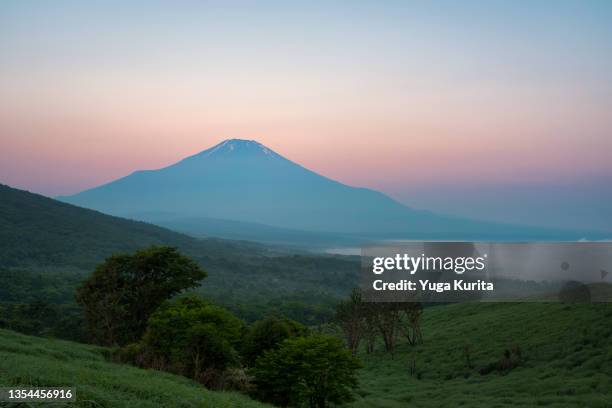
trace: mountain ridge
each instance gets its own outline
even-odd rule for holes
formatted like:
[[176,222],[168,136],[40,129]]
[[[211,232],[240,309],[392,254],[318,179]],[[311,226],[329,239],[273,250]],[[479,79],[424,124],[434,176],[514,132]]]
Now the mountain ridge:
[[228,139],[168,166],[154,170],[138,171],[116,180],[71,196],[57,197],[61,200],[114,215],[145,219],[144,214],[165,213],[176,219],[204,218],[254,223],[280,228],[330,234],[355,235],[368,239],[504,239],[582,239],[582,234],[558,230],[500,224],[437,214],[408,207],[380,192],[366,188],[352,187],[319,174],[292,161],[254,140]]

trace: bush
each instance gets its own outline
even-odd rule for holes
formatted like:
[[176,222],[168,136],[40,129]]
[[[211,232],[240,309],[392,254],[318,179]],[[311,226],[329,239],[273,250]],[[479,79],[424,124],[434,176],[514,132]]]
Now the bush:
[[242,393],[247,394],[253,391],[253,378],[247,370],[247,369],[240,367],[231,367],[223,371],[221,378],[221,385],[219,388],[225,389],[229,389],[241,392]]
[[359,361],[351,355],[350,351],[346,349],[340,339],[327,336],[313,336],[288,339],[283,342],[279,348],[270,350],[257,359],[253,372],[257,389],[256,395],[263,400],[281,406],[297,406],[306,405],[312,408],[322,408],[331,404],[339,404],[353,400],[352,389],[357,387],[356,371],[360,366]]
[[244,361],[247,365],[252,365],[260,355],[267,351],[275,348],[286,339],[296,337],[301,337],[306,336],[308,331],[306,327],[299,323],[289,319],[271,316],[261,320],[257,321],[250,326],[243,339],[242,354]]
[[143,364],[141,360],[143,353],[143,345],[140,343],[132,343],[118,349],[113,349],[112,358],[117,361],[123,363],[127,363],[139,366]]
[[178,373],[199,381],[212,388],[218,387],[218,378],[226,368],[239,362],[236,347],[239,343],[243,325],[241,321],[223,308],[208,303],[198,297],[186,297],[163,305],[150,317],[142,343],[142,356],[144,365]]
[[514,345],[511,349],[506,349],[503,354],[499,361],[487,364],[486,366],[482,367],[479,371],[481,375],[486,375],[496,371],[503,373],[506,373],[515,368],[519,366],[523,363],[523,357],[521,349],[518,345]]

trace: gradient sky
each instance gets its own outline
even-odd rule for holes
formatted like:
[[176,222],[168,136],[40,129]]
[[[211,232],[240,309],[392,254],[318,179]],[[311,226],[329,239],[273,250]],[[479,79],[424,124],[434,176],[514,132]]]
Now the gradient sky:
[[[141,169],[160,168],[230,137],[255,139],[304,166],[345,183],[382,190],[408,204],[447,212],[522,222],[612,228],[612,211],[600,201],[612,199],[612,1],[475,1],[225,2],[79,2],[1,1],[0,10],[0,182],[49,195],[74,193]],[[563,202],[545,217],[538,213]],[[557,192],[554,201],[546,191]],[[516,193],[508,202],[508,190]]]

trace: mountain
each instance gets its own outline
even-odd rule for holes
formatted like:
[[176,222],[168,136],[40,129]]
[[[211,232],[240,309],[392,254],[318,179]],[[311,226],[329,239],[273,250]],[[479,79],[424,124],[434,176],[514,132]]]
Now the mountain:
[[189,236],[146,223],[124,219],[81,208],[25,191],[16,189],[0,184],[0,267],[32,266],[89,269],[109,255],[119,252],[129,252],[151,245],[169,245],[177,247],[189,253],[213,253],[217,254],[232,253],[237,246],[243,247],[243,252],[257,253],[264,251],[262,247],[252,244],[213,240],[198,240]]
[[316,249],[328,248],[338,246],[358,246],[361,242],[358,237],[331,233],[299,230],[272,226],[258,223],[201,217],[169,217],[158,214],[139,214],[138,218],[157,225],[196,237],[222,237],[226,239],[264,242],[268,244]]
[[[295,163],[253,140],[231,139],[162,169],[138,171],[110,183],[67,197],[58,197],[63,201],[115,215],[163,223],[171,228],[174,224],[190,224],[192,230],[199,218],[237,221],[293,230],[358,237],[362,240],[396,238],[437,239],[542,239],[560,238],[573,239],[582,238],[581,234],[537,228],[496,224],[440,215],[410,208],[377,191],[349,186],[322,176]],[[200,233],[206,234],[205,227]]]

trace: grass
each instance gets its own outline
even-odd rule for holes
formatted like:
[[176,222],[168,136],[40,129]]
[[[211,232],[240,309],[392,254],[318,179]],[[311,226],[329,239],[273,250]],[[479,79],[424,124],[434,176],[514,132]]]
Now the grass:
[[[268,406],[254,401],[245,396],[234,393],[208,391],[198,384],[185,378],[157,371],[140,369],[126,365],[115,364],[107,361],[108,349],[64,341],[27,336],[0,329],[0,386],[64,387],[76,387],[77,402],[65,406],[92,407],[260,407]],[[55,408],[63,405],[54,403]],[[40,406],[33,402],[30,406]]]
[[[380,344],[374,354],[359,354],[365,366],[359,373],[360,385],[353,407],[560,407],[612,407],[612,305],[600,304],[481,303],[431,307],[424,312],[422,327],[424,343],[413,347],[404,342],[399,344],[393,356],[383,351]],[[108,349],[57,340],[31,337],[0,329],[0,386],[71,386],[77,389],[78,407],[157,407],[161,406],[206,407],[258,407],[262,405],[239,394],[208,391],[196,383],[179,376],[107,362]],[[506,349],[521,349],[522,361],[516,368],[505,371],[494,370],[482,375],[481,369],[494,366],[502,357]],[[471,365],[467,363],[466,348],[469,352]]]
[[[406,343],[400,344],[393,356],[384,352],[381,346],[372,354],[360,354],[364,367],[360,374],[360,388],[353,407],[526,407],[612,407],[612,304],[557,304],[525,303],[487,304],[481,303],[431,307],[424,312],[422,327],[424,344],[412,347]],[[495,371],[482,375],[479,370],[496,364],[502,357],[505,350],[518,347],[521,351],[522,364],[508,371]],[[472,367],[467,367],[466,346],[469,352]]]

